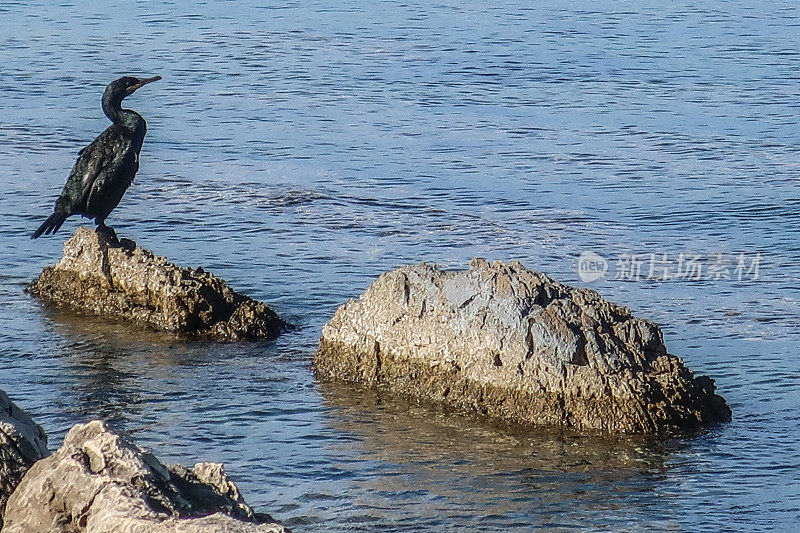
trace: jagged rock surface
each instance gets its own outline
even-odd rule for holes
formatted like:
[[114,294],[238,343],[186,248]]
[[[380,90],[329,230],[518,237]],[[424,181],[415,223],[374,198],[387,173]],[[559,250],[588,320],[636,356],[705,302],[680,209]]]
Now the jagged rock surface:
[[3,533],[97,533],[104,532],[127,533],[141,532],[156,533],[279,533],[287,531],[267,515],[254,512],[244,501],[235,485],[229,480],[220,464],[198,463],[192,470],[179,466],[164,466],[153,455],[145,453],[109,430],[102,421],[75,425],[65,437],[63,446],[54,454],[37,462],[31,467],[9,499],[4,516],[6,523]]
[[222,280],[200,269],[181,268],[126,239],[119,241],[108,233],[79,228],[73,237],[64,244],[64,256],[54,267],[46,267],[29,288],[30,293],[52,303],[97,315],[135,321],[161,330],[198,335],[225,340],[275,338],[286,325],[267,305],[235,292]]
[[[46,435],[40,426],[34,422],[28,414],[21,410],[12,402],[4,391],[0,390],[0,515],[10,495],[17,486],[25,473],[36,461],[48,455]],[[0,528],[4,525],[0,516]]]
[[428,264],[404,267],[382,275],[358,298],[340,307],[330,322],[324,326],[314,366],[320,376],[381,385],[390,389],[496,417],[579,429],[635,433],[662,433],[689,430],[709,423],[730,419],[730,411],[724,400],[714,393],[713,379],[694,376],[678,357],[668,354],[659,327],[652,322],[633,317],[628,309],[606,301],[595,291],[567,286],[523,267],[519,262],[503,263],[474,259],[468,271],[442,271]]

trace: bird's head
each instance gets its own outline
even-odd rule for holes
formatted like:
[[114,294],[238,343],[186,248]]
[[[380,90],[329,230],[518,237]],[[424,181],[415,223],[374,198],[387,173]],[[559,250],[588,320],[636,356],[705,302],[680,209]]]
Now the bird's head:
[[161,76],[157,76],[150,78],[139,78],[128,76],[124,76],[110,83],[107,87],[104,94],[104,100],[113,101],[120,101],[124,98],[130,95],[138,89],[147,84],[155,81],[162,80]]

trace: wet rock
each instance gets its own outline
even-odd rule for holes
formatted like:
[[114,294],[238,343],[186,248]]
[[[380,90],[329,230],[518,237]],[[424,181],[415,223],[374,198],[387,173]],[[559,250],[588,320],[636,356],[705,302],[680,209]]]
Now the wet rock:
[[29,287],[30,293],[52,303],[79,311],[102,316],[133,321],[163,330],[226,340],[249,339],[274,339],[287,325],[266,305],[234,291],[222,280],[203,270],[179,267],[126,239],[118,240],[113,234],[80,228],[64,245],[64,256],[55,266],[45,268]]
[[221,464],[199,463],[192,470],[179,466],[167,466],[111,431],[100,420],[74,426],[66,436],[62,447],[52,455],[35,463],[26,474],[7,502],[4,533],[37,533],[46,531],[54,533],[147,532],[158,533],[265,532],[277,533],[287,531],[268,515],[256,513],[245,503],[235,485],[227,478]]
[[632,316],[628,309],[606,301],[595,291],[567,286],[526,268],[518,262],[505,263],[474,259],[467,271],[443,271],[429,264],[404,267],[381,276],[358,299],[341,306],[323,330],[314,364],[319,376],[371,384],[483,414],[527,423],[551,425],[578,429],[633,433],[661,433],[680,432],[730,418],[730,410],[723,399],[714,393],[713,379],[693,375],[678,357],[668,354],[658,325]]
[[[10,400],[5,392],[0,389],[0,516],[9,497],[14,490],[27,470],[38,460],[47,456],[47,438],[41,427],[33,421],[29,415],[20,409]],[[0,517],[0,529],[3,525],[3,521]]]

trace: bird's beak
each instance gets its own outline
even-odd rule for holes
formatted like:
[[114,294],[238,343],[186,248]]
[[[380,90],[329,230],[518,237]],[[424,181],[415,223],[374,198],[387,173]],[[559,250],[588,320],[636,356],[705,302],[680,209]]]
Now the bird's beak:
[[140,79],[138,83],[127,88],[127,95],[133,94],[132,93],[140,88],[145,85],[162,79],[162,76],[155,76],[155,77],[143,79]]

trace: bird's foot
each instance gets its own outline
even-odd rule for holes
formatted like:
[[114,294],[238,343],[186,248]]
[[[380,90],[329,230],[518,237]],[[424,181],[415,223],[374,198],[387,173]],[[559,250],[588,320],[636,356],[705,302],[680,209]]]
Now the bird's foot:
[[96,229],[97,233],[105,234],[111,241],[118,244],[119,240],[114,229],[104,224],[99,224]]

